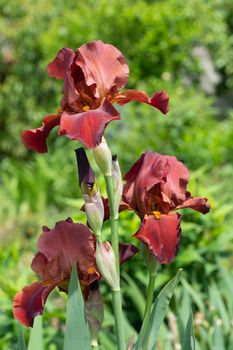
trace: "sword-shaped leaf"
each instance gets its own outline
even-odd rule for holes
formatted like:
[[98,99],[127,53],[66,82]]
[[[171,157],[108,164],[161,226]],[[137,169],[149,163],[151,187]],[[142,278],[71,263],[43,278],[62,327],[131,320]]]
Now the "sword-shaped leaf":
[[193,321],[193,317],[192,312],[191,312],[187,322],[185,331],[182,344],[182,350],[195,350],[195,343],[194,332]]
[[73,267],[70,280],[68,292],[67,312],[66,317],[66,329],[64,343],[64,350],[90,350],[90,340],[88,326],[85,313],[84,307],[84,303],[82,294],[77,274],[76,263]]
[[154,350],[155,346],[158,336],[159,330],[162,324],[164,319],[171,299],[174,293],[175,289],[179,282],[182,274],[182,270],[180,269],[174,278],[166,284],[157,297],[153,306],[151,314],[148,328],[146,331],[145,335],[139,333],[139,337],[134,350]]

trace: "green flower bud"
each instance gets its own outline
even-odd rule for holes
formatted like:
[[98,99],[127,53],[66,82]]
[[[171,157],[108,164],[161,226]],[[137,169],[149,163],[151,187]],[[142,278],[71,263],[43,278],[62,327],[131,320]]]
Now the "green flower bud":
[[99,192],[96,192],[94,196],[90,197],[89,195],[83,193],[83,197],[85,202],[85,210],[87,217],[88,223],[94,233],[98,236],[100,236],[104,217],[104,209],[103,202],[101,196]]
[[93,152],[96,163],[103,174],[105,176],[111,176],[112,174],[112,157],[111,152],[104,137],[102,137],[102,141],[101,142],[98,146],[94,148]]
[[102,243],[98,242],[96,244],[96,261],[98,269],[106,283],[112,288],[110,289],[118,290],[119,288],[119,276],[116,269],[116,261],[114,252],[109,242]]

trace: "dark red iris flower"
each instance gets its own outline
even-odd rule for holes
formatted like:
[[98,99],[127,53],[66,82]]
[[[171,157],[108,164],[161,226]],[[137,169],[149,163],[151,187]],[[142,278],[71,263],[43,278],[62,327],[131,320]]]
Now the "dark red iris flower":
[[120,93],[120,89],[124,87],[128,81],[129,69],[126,60],[119,50],[110,44],[106,44],[101,41],[94,41],[80,47],[75,51],[68,48],[64,48],[59,51],[56,57],[48,66],[48,75],[64,81],[63,90],[63,96],[61,102],[61,107],[57,114],[53,114],[45,117],[40,128],[24,131],[22,135],[23,142],[25,146],[41,153],[47,152],[46,140],[51,130],[56,126],[60,126],[59,131],[60,136],[64,134],[72,140],[76,140],[80,141],[88,148],[93,148],[99,144],[103,135],[105,128],[110,121],[120,119],[119,113],[113,106],[114,102],[123,105],[131,101],[138,101],[146,103],[158,109],[165,115],[168,111],[168,96],[165,91],[156,92],[151,98],[143,92],[134,90],[127,90]]
[[155,255],[160,263],[169,263],[175,258],[179,244],[181,232],[181,215],[174,210],[185,208],[191,208],[205,214],[209,211],[210,207],[206,198],[193,198],[190,193],[186,189],[189,177],[189,173],[186,167],[174,157],[161,155],[147,151],[136,162],[125,176],[126,183],[123,192],[123,202],[131,209],[135,211],[142,220],[140,228],[135,234],[137,238],[147,245],[151,253]]
[[[95,253],[95,237],[86,225],[73,223],[71,219],[64,221],[58,222],[52,230],[43,226],[43,232],[38,241],[38,252],[34,258],[31,266],[33,271],[41,277],[41,281],[35,282],[30,285],[25,287],[15,295],[13,303],[13,312],[16,319],[27,327],[33,326],[35,316],[42,314],[48,295],[57,287],[62,291],[67,292],[70,277],[73,265],[76,261],[77,270],[80,283],[84,295],[87,299],[91,286],[101,278],[96,266]],[[121,262],[125,262],[137,252],[137,248],[129,244],[120,244],[120,252]]]

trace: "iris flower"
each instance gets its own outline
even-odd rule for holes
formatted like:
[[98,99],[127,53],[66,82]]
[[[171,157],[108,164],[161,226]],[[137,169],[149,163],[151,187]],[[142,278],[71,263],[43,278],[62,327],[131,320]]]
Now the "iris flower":
[[[57,287],[62,291],[67,292],[70,277],[73,265],[76,263],[79,280],[85,299],[87,299],[91,289],[101,277],[96,267],[95,252],[95,237],[86,225],[73,223],[70,218],[65,221],[58,222],[52,230],[43,226],[43,232],[38,241],[38,252],[32,261],[31,269],[41,277],[41,281],[37,281],[26,287],[15,295],[13,303],[13,312],[16,319],[27,327],[33,326],[35,316],[42,314],[47,298],[52,291]],[[120,253],[121,263],[125,262],[137,252],[136,248],[129,244],[120,244]]]
[[141,225],[135,236],[145,244],[153,255],[155,255],[160,263],[168,263],[172,261],[176,255],[178,249],[181,233],[181,215],[175,210],[186,208],[191,208],[204,214],[208,212],[210,207],[206,198],[193,198],[190,193],[186,189],[188,183],[189,175],[188,169],[179,161],[175,157],[162,155],[148,151],[141,155],[141,156],[127,173],[124,178],[126,181],[123,192],[123,202],[128,205],[128,208],[134,210],[141,219]]
[[50,132],[55,126],[59,126],[59,135],[65,135],[72,140],[77,140],[81,142],[88,148],[95,148],[101,141],[105,128],[109,122],[120,119],[119,112],[113,107],[113,103],[117,103],[123,105],[131,101],[139,101],[150,105],[158,109],[165,115],[168,111],[168,96],[165,91],[155,92],[151,98],[145,93],[141,91],[132,90],[120,91],[126,84],[128,80],[129,70],[128,65],[126,60],[120,51],[112,45],[103,43],[102,41],[93,41],[80,47],[75,51],[69,48],[64,48],[60,50],[55,58],[48,66],[48,75],[57,79],[63,80],[63,94],[59,110],[56,114],[48,115],[43,119],[41,127],[30,130],[25,130],[22,135],[22,139],[25,146],[41,153],[47,152],[47,146],[46,141]]

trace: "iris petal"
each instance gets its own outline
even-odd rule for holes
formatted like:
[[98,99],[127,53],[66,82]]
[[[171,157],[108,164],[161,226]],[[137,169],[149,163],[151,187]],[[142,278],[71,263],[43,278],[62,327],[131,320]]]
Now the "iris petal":
[[45,281],[47,282],[36,282],[28,286],[24,287],[22,291],[18,292],[15,296],[13,302],[13,313],[15,318],[21,323],[28,327],[32,327],[34,320],[35,316],[42,314],[48,296],[51,292],[60,282]]
[[121,119],[118,112],[106,99],[100,108],[94,110],[90,110],[82,113],[74,114],[67,112],[63,112],[61,119],[60,128],[59,134],[64,134],[72,140],[77,140],[81,142],[88,148],[93,148],[97,146],[101,141],[105,128],[109,122]]
[[181,233],[180,223],[181,219],[181,215],[176,213],[170,213],[169,215],[165,215],[161,214],[159,219],[151,215],[145,216],[138,231],[133,235],[147,245],[152,254],[156,256],[158,260],[162,264],[166,264],[171,262],[176,256],[179,244]]
[[136,90],[126,90],[126,91],[122,93],[117,95],[116,100],[118,104],[123,105],[132,101],[136,101],[148,104],[156,108],[162,112],[164,114],[168,113],[169,109],[169,97],[165,91],[161,91],[154,93],[154,94],[151,98],[144,92]]
[[49,115],[44,118],[42,122],[42,126],[39,128],[28,130],[23,131],[22,136],[22,140],[23,142],[26,147],[31,149],[40,153],[46,153],[48,150],[46,142],[48,136],[51,131],[55,126],[59,125],[60,120],[60,116],[57,114],[52,114],[54,115]]

